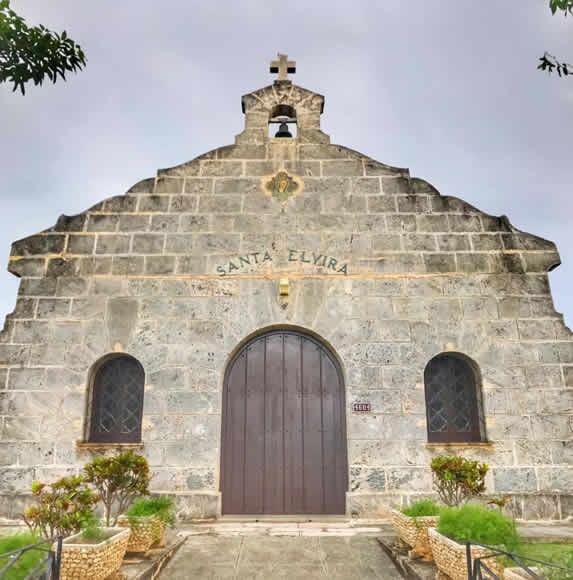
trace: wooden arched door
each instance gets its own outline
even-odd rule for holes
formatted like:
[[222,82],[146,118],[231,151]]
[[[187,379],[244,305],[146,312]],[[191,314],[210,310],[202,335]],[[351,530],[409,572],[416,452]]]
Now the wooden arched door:
[[223,514],[344,514],[347,485],[347,465],[344,386],[340,367],[331,352],[323,345],[308,335],[290,330],[275,330],[256,337],[243,346],[229,364],[225,377],[222,417],[221,485]]

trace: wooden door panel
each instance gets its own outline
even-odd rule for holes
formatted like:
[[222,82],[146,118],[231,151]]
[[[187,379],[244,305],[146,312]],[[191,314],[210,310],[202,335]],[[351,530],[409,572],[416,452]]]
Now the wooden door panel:
[[222,426],[221,485],[224,514],[332,514],[345,512],[345,494],[347,487],[347,469],[344,388],[340,370],[333,356],[317,341],[303,334],[290,331],[273,331],[251,341],[243,347],[230,363],[225,377]]

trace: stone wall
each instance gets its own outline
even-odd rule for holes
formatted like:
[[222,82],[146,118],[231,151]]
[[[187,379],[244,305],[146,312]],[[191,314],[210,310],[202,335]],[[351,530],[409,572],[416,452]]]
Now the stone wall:
[[[530,518],[561,518],[571,514],[573,481],[573,336],[552,304],[547,272],[560,262],[554,244],[515,229],[506,218],[492,217],[454,197],[442,196],[426,182],[329,142],[317,125],[323,98],[288,84],[243,97],[247,125],[234,146],[224,147],[134,185],[125,196],[112,197],[77,216],[62,216],[52,229],[13,244],[9,270],[21,278],[17,304],[0,337],[0,513],[17,516],[33,479],[48,480],[76,471],[97,451],[84,445],[89,371],[108,352],[124,351],[139,359],[146,372],[142,451],[152,464],[155,490],[177,494],[183,517],[213,517],[219,510],[218,484],[222,385],[226,361],[245,338],[270,326],[291,326],[309,330],[323,338],[339,356],[346,379],[349,470],[348,514],[367,517],[386,516],[388,507],[431,492],[430,457],[447,451],[483,458],[492,466],[487,488],[492,494],[513,494],[515,515]],[[459,351],[476,360],[482,376],[488,445],[457,446],[427,445],[423,374],[427,361],[442,351]],[[301,124],[297,139],[267,139],[268,111],[288,90]],[[278,168],[302,179],[303,189],[283,204],[263,190]],[[371,414],[352,414],[352,401],[371,400]],[[279,279],[289,277],[289,299],[279,299]]]

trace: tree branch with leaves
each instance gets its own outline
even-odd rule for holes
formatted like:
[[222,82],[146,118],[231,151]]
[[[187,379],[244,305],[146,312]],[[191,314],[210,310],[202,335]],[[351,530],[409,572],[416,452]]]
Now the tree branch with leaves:
[[[559,60],[553,55],[547,52],[545,52],[543,56],[539,59],[538,69],[551,73],[555,71],[559,77],[566,76],[573,74],[573,65]],[[549,0],[549,7],[553,15],[559,11],[563,13],[565,17],[568,15],[573,15],[573,0]]]
[[65,81],[67,73],[79,71],[86,65],[86,57],[80,46],[68,36],[64,30],[61,34],[48,30],[44,25],[34,26],[28,26],[23,18],[10,8],[10,0],[0,0],[0,83],[7,82],[13,83],[13,91],[19,90],[25,95],[25,85],[32,80],[35,85],[41,85],[45,77],[54,83],[60,78]]

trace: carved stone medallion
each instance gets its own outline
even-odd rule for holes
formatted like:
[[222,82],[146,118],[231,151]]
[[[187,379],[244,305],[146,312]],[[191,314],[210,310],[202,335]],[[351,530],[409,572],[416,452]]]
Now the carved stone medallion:
[[263,192],[283,204],[287,202],[292,197],[301,193],[303,188],[303,182],[301,178],[289,175],[286,170],[280,169],[272,176],[263,178]]

